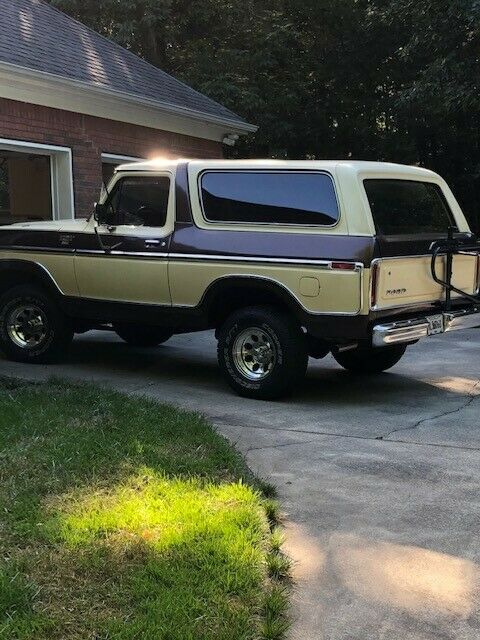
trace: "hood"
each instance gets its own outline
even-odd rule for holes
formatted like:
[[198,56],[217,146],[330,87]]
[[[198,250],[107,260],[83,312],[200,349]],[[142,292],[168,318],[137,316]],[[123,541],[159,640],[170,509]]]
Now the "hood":
[[15,224],[0,226],[0,230],[19,230],[44,231],[62,231],[69,232],[82,231],[88,225],[88,221],[85,219],[79,219],[75,220],[44,221],[13,223]]

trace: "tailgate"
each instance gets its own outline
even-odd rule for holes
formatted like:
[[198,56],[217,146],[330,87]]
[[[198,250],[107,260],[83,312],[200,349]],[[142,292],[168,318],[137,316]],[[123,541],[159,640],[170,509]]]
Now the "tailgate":
[[[445,290],[433,280],[431,270],[431,256],[414,257],[384,258],[375,261],[373,266],[372,283],[372,306],[376,309],[386,309],[394,307],[438,302],[445,299]],[[477,289],[477,281],[478,259],[476,255],[455,255],[453,259],[453,274],[452,285],[473,296]],[[441,279],[445,279],[445,257],[439,257],[437,261],[437,274]],[[457,293],[451,297],[460,297]]]

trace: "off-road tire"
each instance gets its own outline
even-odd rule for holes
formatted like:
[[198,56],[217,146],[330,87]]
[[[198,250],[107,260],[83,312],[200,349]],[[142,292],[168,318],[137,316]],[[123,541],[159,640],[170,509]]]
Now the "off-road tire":
[[[6,291],[0,298],[0,348],[8,359],[33,364],[42,364],[54,362],[64,355],[73,338],[73,330],[69,321],[51,296],[41,288],[31,285],[20,285]],[[44,321],[44,335],[36,345],[20,347],[11,336],[11,330],[12,318],[23,308],[32,308],[40,310]]]
[[[267,400],[276,399],[289,395],[304,379],[308,362],[308,356],[305,336],[295,319],[283,311],[269,306],[257,306],[240,309],[229,316],[218,332],[218,359],[220,368],[226,380],[233,390],[242,396],[256,399]],[[275,358],[270,370],[263,379],[253,380],[241,371],[233,353],[237,350],[235,346],[242,335],[252,328],[256,328],[268,338],[267,344],[274,354]]]
[[348,371],[359,374],[377,374],[389,370],[398,363],[405,353],[407,347],[404,345],[393,345],[388,347],[378,348],[367,346],[360,346],[356,349],[343,352],[333,352],[333,355],[338,364]]
[[155,347],[164,343],[171,338],[173,334],[170,330],[153,326],[144,325],[116,323],[113,326],[116,333],[123,341],[132,346],[137,347]]

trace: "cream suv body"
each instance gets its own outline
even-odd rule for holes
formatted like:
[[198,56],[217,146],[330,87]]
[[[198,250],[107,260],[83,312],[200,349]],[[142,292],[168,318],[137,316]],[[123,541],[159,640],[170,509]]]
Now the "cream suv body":
[[219,363],[230,385],[242,395],[266,399],[287,393],[303,379],[309,356],[320,358],[331,352],[342,366],[361,373],[376,373],[394,366],[409,345],[432,334],[480,325],[480,310],[477,306],[478,280],[478,250],[463,213],[446,183],[436,174],[420,168],[381,163],[353,162],[180,160],[139,163],[120,167],[89,221],[16,224],[0,228],[0,345],[8,357],[29,362],[45,362],[59,355],[75,333],[95,329],[115,330],[125,341],[138,346],[155,346],[177,333],[216,329]]

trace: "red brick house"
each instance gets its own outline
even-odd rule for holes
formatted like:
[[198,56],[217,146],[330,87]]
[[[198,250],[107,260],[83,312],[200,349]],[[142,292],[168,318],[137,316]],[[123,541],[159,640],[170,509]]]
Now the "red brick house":
[[232,112],[40,0],[9,0],[3,4],[0,16],[0,224],[35,219],[60,219],[87,216],[99,194],[102,182],[112,174],[114,166],[126,161],[162,155],[181,157],[218,157],[223,155],[223,143],[256,129]]

